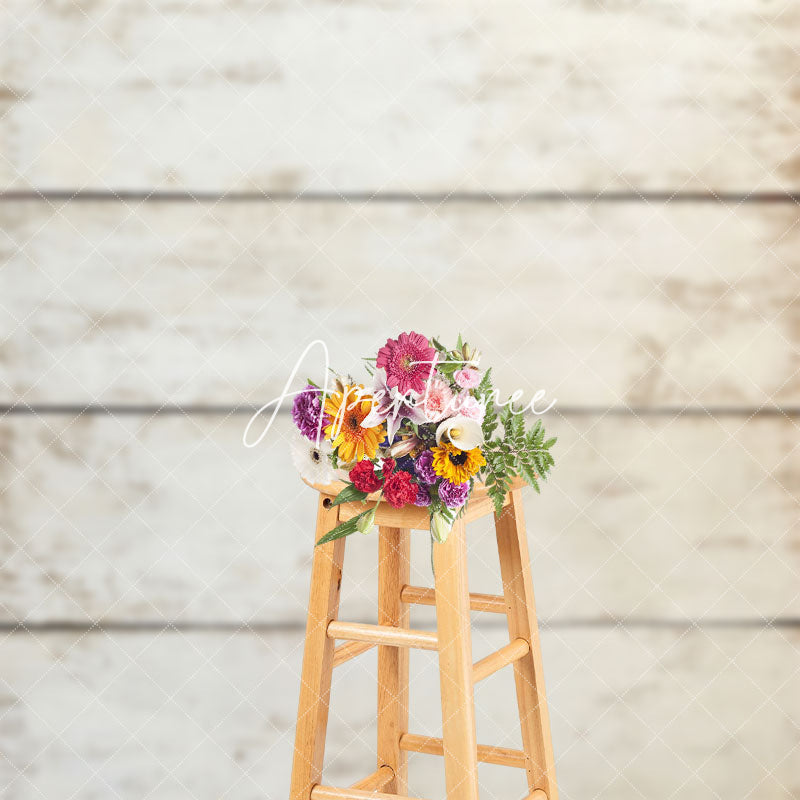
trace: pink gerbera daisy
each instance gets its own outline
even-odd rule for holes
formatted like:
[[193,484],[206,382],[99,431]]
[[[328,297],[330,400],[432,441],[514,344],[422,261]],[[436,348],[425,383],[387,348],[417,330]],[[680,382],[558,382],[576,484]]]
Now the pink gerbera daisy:
[[403,395],[413,392],[422,393],[433,368],[433,362],[436,352],[424,335],[413,332],[401,333],[397,339],[388,339],[386,343],[377,353],[376,367],[385,369],[387,386],[395,388]]

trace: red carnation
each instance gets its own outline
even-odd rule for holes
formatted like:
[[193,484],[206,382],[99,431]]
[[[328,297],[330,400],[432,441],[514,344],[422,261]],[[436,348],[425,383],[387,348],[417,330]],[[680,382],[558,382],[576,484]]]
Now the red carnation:
[[374,467],[371,461],[364,459],[359,462],[350,470],[349,477],[352,482],[359,491],[370,493],[378,490],[381,486],[381,480],[375,472]]
[[403,471],[397,471],[385,480],[383,495],[387,502],[395,508],[401,508],[406,505],[414,502],[417,496],[417,486],[412,481],[410,473]]
[[396,461],[392,458],[387,458],[383,460],[382,467],[382,474],[384,478],[388,478],[394,471],[396,466]]

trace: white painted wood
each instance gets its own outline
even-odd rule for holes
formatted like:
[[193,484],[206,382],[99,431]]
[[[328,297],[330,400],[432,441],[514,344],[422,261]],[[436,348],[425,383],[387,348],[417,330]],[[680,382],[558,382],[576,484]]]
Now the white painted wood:
[[[73,795],[87,800],[191,797],[200,800],[236,797],[246,800],[287,797],[303,630],[263,635],[216,633],[17,633],[3,641],[0,743],[0,783],[8,800],[60,800]],[[800,645],[796,630],[656,630],[562,629],[544,631],[542,640],[559,780],[564,796],[629,800],[716,796],[784,800],[800,791],[800,696],[795,689]],[[375,680],[374,652],[343,665],[334,675],[325,776],[326,783],[345,787],[374,769],[375,695],[363,689]],[[512,677],[503,670],[477,687],[478,741],[505,746],[520,746]],[[411,723],[415,731],[439,735],[435,653],[412,654]],[[411,754],[409,790],[417,796],[442,797],[441,757]],[[483,797],[524,797],[524,772],[506,767],[481,766]],[[504,628],[475,628],[474,643],[479,656],[508,638]]]
[[[776,800],[800,796],[800,707],[795,689],[800,641],[795,628],[760,624],[799,616],[797,416],[748,418],[750,407],[800,404],[797,211],[792,205],[440,203],[414,203],[9,202],[0,203],[0,403],[234,405],[274,397],[305,342],[323,335],[337,367],[352,370],[390,334],[411,328],[475,340],[507,389],[544,387],[564,405],[723,406],[742,413],[715,418],[573,416],[548,422],[561,439],[554,483],[526,500],[539,611],[545,620],[604,619],[601,627],[546,627],[542,636],[561,796],[648,800],[711,796]],[[749,0],[720,4],[674,3],[559,4],[518,0],[495,5],[253,2],[31,3],[10,0],[0,55],[0,189],[428,194],[613,191],[739,192],[797,190],[798,13]],[[0,792],[5,800],[286,797],[313,532],[314,496],[295,476],[285,448],[286,417],[263,448],[248,452],[239,445],[245,417],[112,415],[0,418],[0,620],[6,623],[132,623],[126,632],[17,631],[0,642]],[[374,766],[374,654],[366,653],[336,670],[327,781],[346,787]],[[478,689],[478,741],[519,747],[511,677],[500,672]],[[354,540],[345,572],[343,618],[374,621],[376,536]],[[411,730],[440,735],[432,654],[413,654]],[[472,590],[498,592],[498,569],[488,522],[470,532]],[[410,790],[424,797],[444,795],[440,759],[414,756]],[[521,773],[489,765],[480,772],[487,798],[524,796]],[[240,632],[135,631],[137,622],[244,623]],[[504,644],[504,629],[492,617],[473,631],[476,659]],[[412,581],[431,583],[424,535],[414,539]],[[734,628],[662,626],[683,618],[730,620]],[[414,608],[414,627],[429,625],[431,609]],[[625,629],[612,627],[618,616],[645,623]],[[255,634],[249,623],[287,626]]]
[[4,83],[0,136],[5,146],[0,181],[5,188],[316,191],[379,191],[672,190],[798,189],[795,80],[800,27],[794,8],[745,0],[717,4],[621,2],[612,6],[520,0],[484,5],[439,0],[416,5],[355,2],[333,6],[324,2],[166,2],[31,3],[11,0],[3,57]]
[[[10,239],[4,246],[10,257],[0,276],[4,337],[0,362],[0,400],[30,403],[119,403],[260,404],[278,395],[305,345],[317,337],[327,341],[334,368],[364,375],[361,360],[402,330],[417,330],[455,340],[459,330],[482,350],[502,390],[523,390],[526,401],[541,387],[562,404],[585,406],[723,406],[800,405],[800,329],[796,299],[800,266],[796,206],[687,204],[450,203],[434,208],[419,204],[272,203],[74,203],[55,207],[43,202],[0,203],[0,223]],[[300,376],[323,374],[321,357],[313,357]]]
[[[297,476],[287,450],[291,420],[283,415],[262,447],[250,451],[241,446],[244,416],[46,416],[9,416],[0,422],[0,530],[0,615],[5,621],[167,620],[180,622],[239,621],[290,623],[304,621],[314,530],[316,496]],[[799,616],[798,559],[800,492],[796,472],[796,419],[686,416],[677,419],[582,415],[565,419],[546,417],[548,429],[560,438],[555,449],[557,468],[541,496],[525,489],[525,508],[539,615],[545,619],[629,617],[635,619],[753,619]],[[375,623],[377,537],[357,534],[350,544],[346,560],[341,619]],[[495,594],[501,586],[491,519],[469,524],[470,589]],[[432,586],[426,534],[412,534],[413,585]],[[414,607],[411,627],[431,630],[432,608]]]

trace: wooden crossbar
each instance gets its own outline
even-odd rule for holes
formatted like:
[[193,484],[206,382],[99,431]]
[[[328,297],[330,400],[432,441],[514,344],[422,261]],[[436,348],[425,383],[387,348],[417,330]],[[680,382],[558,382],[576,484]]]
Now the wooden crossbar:
[[[469,593],[470,609],[476,611],[505,614],[507,610],[504,598],[501,596],[477,593]],[[401,589],[401,601],[408,603],[435,606],[435,589],[406,585]]]
[[[478,761],[500,765],[521,768],[526,768],[524,751],[507,748],[478,744],[477,749],[477,755]],[[431,737],[414,734],[403,734],[400,739],[400,749],[408,751],[442,756],[444,752],[443,742],[441,738]]]
[[338,666],[361,654],[373,648],[375,645],[368,642],[350,641],[335,648],[334,652],[333,663],[334,667]]
[[383,791],[395,776],[394,770],[387,765],[383,765],[370,775],[359,781],[351,785],[350,789],[377,792]]
[[473,684],[484,679],[508,664],[512,663],[527,655],[530,649],[529,643],[525,639],[518,638],[493,653],[480,660],[473,665]]
[[334,639],[343,639],[351,641],[366,642],[376,645],[381,645],[401,647],[410,647],[431,650],[438,650],[438,638],[436,632],[422,631],[378,625],[344,622],[335,620],[330,622],[327,628],[327,637]]
[[364,790],[359,790],[351,788],[339,788],[317,784],[311,789],[311,800],[421,800],[418,798],[413,798],[396,795]]

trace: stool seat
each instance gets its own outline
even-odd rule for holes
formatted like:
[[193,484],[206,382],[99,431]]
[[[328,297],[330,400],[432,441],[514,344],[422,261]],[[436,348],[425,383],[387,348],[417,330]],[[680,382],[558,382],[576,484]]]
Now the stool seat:
[[[486,762],[525,769],[529,791],[524,800],[558,800],[540,646],[521,497],[522,479],[511,485],[499,515],[483,483],[474,485],[466,510],[455,521],[446,542],[433,542],[434,587],[410,586],[410,530],[429,530],[429,509],[410,505],[397,510],[374,493],[361,502],[332,504],[346,483],[308,484],[319,493],[315,542],[341,523],[366,510],[369,504],[376,508],[375,523],[379,526],[377,619],[374,624],[338,620],[338,613],[346,537],[333,539],[314,548],[290,794],[290,800],[408,800],[408,752],[427,753],[443,756],[447,800],[478,800],[478,762]],[[347,788],[328,786],[322,780],[325,740],[333,669],[373,648],[378,648],[376,770]],[[522,749],[477,744],[475,720],[475,685],[505,666],[514,670]],[[409,649],[428,651],[439,663],[442,718],[442,735],[409,731]],[[502,595],[472,594],[468,590],[466,523],[493,513],[503,588]],[[473,664],[470,611],[506,614],[509,643]],[[410,606],[417,603],[436,607],[436,632],[410,628]]]
[[[340,504],[339,522],[344,522],[361,513],[371,506],[377,505],[375,520],[375,525],[406,528],[417,530],[428,530],[430,523],[428,508],[409,505],[397,510],[384,500],[379,500],[380,492],[375,492],[368,495],[364,502],[353,502]],[[494,509],[493,503],[483,482],[475,481],[463,518],[465,522],[473,521],[493,513]],[[340,493],[349,484],[339,481],[335,481],[328,484],[316,484],[303,479],[305,483],[327,498],[330,506],[331,499]],[[504,502],[504,507],[510,503],[512,492],[528,484],[521,478],[517,477],[513,480]]]

